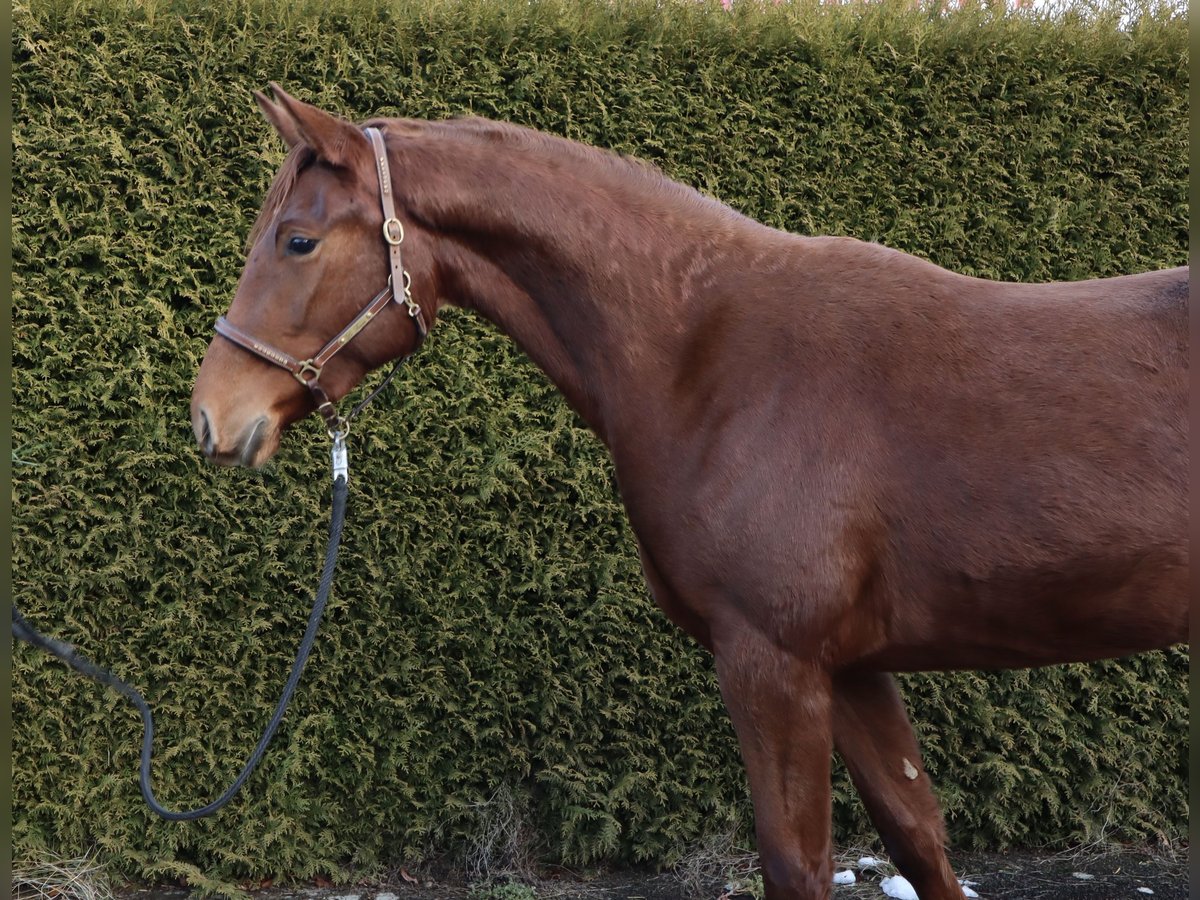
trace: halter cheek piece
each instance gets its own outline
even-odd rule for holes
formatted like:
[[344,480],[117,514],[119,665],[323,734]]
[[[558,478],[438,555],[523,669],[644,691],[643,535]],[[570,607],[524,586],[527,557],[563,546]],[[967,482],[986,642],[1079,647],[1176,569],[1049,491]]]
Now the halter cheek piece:
[[396,216],[391,187],[392,183],[383,138],[378,129],[369,126],[364,130],[372,145],[376,164],[383,218],[382,234],[388,248],[390,272],[387,285],[337,334],[312,357],[301,360],[258,339],[234,325],[223,316],[214,324],[217,334],[268,362],[286,369],[310,391],[331,435],[346,434],[350,420],[378,394],[394,376],[407,356],[401,358],[382,384],[377,388],[345,418],[339,415],[335,405],[319,382],[324,366],[393,300],[404,306],[416,329],[417,339],[410,356],[424,342],[427,332],[421,309],[413,300],[410,291],[411,279],[402,266],[400,246],[404,238],[403,225]]

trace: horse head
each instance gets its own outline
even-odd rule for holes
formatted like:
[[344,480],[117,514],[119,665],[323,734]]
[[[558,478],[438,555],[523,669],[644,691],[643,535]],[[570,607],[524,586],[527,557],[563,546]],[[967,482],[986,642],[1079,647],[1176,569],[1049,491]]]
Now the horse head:
[[[320,406],[328,422],[336,422],[331,405],[354,388],[369,371],[415,350],[436,312],[432,259],[416,225],[404,221],[403,209],[387,220],[384,210],[394,202],[385,151],[381,162],[368,130],[293,98],[273,83],[274,99],[255,91],[257,105],[291,150],[270,188],[248,242],[248,256],[232,303],[204,357],[193,392],[190,415],[197,440],[207,458],[224,465],[260,466],[276,452],[284,429]],[[411,301],[411,292],[427,301],[424,310]],[[364,308],[375,297],[373,312]]]

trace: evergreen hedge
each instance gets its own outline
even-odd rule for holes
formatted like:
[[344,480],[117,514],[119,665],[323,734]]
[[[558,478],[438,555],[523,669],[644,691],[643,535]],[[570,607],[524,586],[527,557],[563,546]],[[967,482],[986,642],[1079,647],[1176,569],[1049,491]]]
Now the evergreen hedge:
[[[1187,34],[1183,18],[1147,15],[1122,32],[1112,17],[1066,16],[1043,22],[982,9],[943,15],[912,8],[672,4],[502,0],[385,2],[39,3],[14,5],[14,407],[13,558],[16,599],[31,619],[142,688],[158,714],[157,794],[171,806],[206,802],[237,770],[268,715],[301,633],[322,550],[327,508],[326,448],[316,421],[300,426],[265,472],[219,470],[201,462],[188,425],[189,390],[215,318],[231,300],[246,235],[282,150],[248,97],[270,80],[346,116],[485,114],[641,156],[765,223],[799,232],[849,234],[886,243],[970,274],[1023,281],[1105,276],[1184,263],[1187,245]],[[180,878],[205,886],[258,876],[305,876],[462,853],[501,798],[512,798],[549,860],[666,864],[702,835],[750,818],[743,773],[707,656],[670,626],[648,598],[605,453],[539,372],[502,337],[468,314],[449,312],[414,365],[356,429],[350,519],[332,606],[295,703],[259,773],[220,816],[194,824],[164,824],[143,807],[134,778],[141,725],[125,703],[24,647],[14,652],[14,836],[16,856],[98,849],[106,863],[134,878]],[[1181,838],[1186,826],[1187,654],[1179,650],[1090,666],[905,678],[906,693],[957,847]],[[837,839],[870,832],[843,771],[835,779]]]

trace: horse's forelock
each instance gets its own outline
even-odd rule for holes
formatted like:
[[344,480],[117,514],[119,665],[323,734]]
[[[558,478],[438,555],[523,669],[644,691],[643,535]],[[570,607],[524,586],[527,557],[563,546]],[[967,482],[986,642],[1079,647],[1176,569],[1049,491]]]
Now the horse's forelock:
[[271,227],[290,195],[299,174],[316,159],[313,151],[305,145],[298,145],[290,151],[273,179],[256,220],[247,239],[245,249],[247,253],[253,248],[263,233]]

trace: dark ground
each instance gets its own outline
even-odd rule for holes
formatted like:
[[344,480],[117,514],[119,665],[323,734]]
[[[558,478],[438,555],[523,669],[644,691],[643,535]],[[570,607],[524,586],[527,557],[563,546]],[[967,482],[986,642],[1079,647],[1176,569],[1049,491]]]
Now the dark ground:
[[[1140,900],[1189,900],[1187,849],[1172,853],[1158,853],[1141,850],[1053,854],[1018,852],[1005,854],[953,853],[950,857],[960,878],[970,881],[982,900]],[[523,897],[513,889],[487,891],[484,885],[469,886],[460,880],[432,881],[426,873],[418,873],[418,884],[409,883],[398,871],[394,879],[364,885],[271,887],[249,893],[253,900],[393,900],[438,900],[552,900],[732,900],[720,876],[706,878],[698,888],[686,888],[674,874],[624,872],[589,875],[567,874],[520,881],[534,890]],[[858,881],[854,886],[834,886],[832,900],[887,900],[879,885],[883,873],[857,871]],[[127,900],[183,900],[188,892],[132,889],[118,894]],[[1077,877],[1076,873],[1094,876],[1089,879]],[[752,896],[734,893],[733,898]]]

